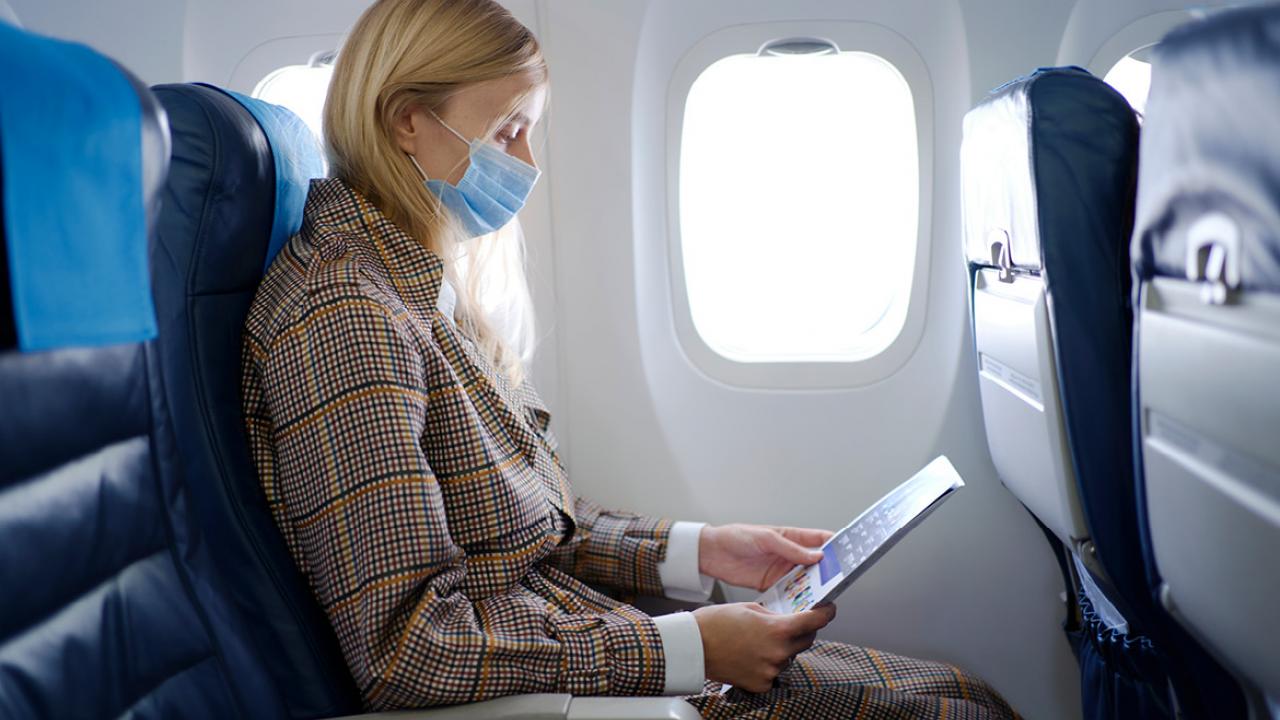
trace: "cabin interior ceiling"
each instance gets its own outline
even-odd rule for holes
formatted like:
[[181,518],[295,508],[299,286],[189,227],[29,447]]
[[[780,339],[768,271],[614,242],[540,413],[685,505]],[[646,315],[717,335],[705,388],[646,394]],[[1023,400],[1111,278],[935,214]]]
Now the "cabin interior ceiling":
[[[506,0],[505,4],[543,39],[555,84],[546,140],[539,158],[546,174],[523,216],[542,340],[534,368],[578,491],[616,505],[678,518],[837,527],[937,454],[947,453],[970,485],[846,594],[829,637],[957,663],[989,679],[1029,719],[1079,717],[1076,666],[1062,634],[1061,582],[1049,549],[1029,516],[1000,485],[986,448],[969,333],[959,233],[958,158],[961,116],[986,90],[1040,65],[1089,64],[1109,37],[1142,18],[1187,7],[1171,0],[814,0],[798,4],[755,0]],[[912,43],[931,75],[933,117],[918,119],[933,135],[931,222],[922,229],[921,249],[928,254],[928,292],[923,333],[914,352],[895,373],[874,384],[828,391],[774,391],[730,387],[696,370],[681,350],[673,327],[663,184],[666,73],[697,40],[729,24],[813,20],[817,35],[824,20],[869,21],[889,28]],[[331,49],[367,3],[355,0],[7,0],[27,28],[89,43],[151,82],[206,81],[248,92],[265,69],[303,62],[311,52]]]

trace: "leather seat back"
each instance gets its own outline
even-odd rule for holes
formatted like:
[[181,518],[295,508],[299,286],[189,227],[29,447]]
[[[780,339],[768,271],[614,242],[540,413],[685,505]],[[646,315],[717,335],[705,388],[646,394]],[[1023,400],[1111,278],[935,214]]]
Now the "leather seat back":
[[156,320],[146,272],[148,221],[167,170],[168,148],[163,112],[148,91],[111,61],[82,46],[50,40],[0,23],[0,202],[1,255],[7,264],[0,308],[7,329],[0,354],[0,551],[0,716],[30,718],[114,717],[161,718],[283,717],[256,657],[242,641],[246,632],[222,595],[210,559],[209,539],[191,519],[191,502],[178,461],[177,437],[163,392],[165,381],[155,350]]
[[1280,623],[1280,463],[1280,191],[1280,6],[1268,6],[1224,13],[1175,31],[1155,48],[1153,81],[1144,133],[1133,256],[1139,288],[1136,342],[1138,351],[1137,414],[1153,587],[1168,608],[1241,676],[1275,700],[1280,699],[1280,647],[1268,631]]
[[[271,680],[292,718],[310,718],[357,712],[360,701],[330,625],[294,564],[273,521],[248,454],[240,405],[241,332],[274,236],[277,245],[300,227],[302,203],[310,176],[324,174],[320,151],[306,127],[286,110],[201,85],[163,85],[153,89],[168,115],[173,143],[173,164],[164,190],[153,255],[153,275],[160,331],[159,351],[166,378],[166,398],[183,432],[177,440],[194,496],[193,510],[217,552],[215,558],[228,582],[228,594],[249,625],[247,638],[266,665]],[[298,132],[284,132],[273,116]],[[265,132],[257,116],[261,114],[272,133]]]
[[1127,542],[1120,525],[1133,517],[1134,498],[1124,479],[1132,476],[1128,428],[1129,336],[1127,250],[1136,168],[1138,121],[1126,101],[1106,84],[1078,68],[1045,69],[998,88],[966,116],[962,149],[962,182],[965,250],[972,276],[972,310],[984,420],[990,450],[1003,483],[1070,549],[1092,540],[1104,549]]

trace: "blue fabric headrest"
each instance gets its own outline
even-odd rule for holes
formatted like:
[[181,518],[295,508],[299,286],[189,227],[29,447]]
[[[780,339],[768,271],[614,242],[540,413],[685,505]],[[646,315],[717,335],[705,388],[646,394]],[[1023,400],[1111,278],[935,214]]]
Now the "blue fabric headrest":
[[0,84],[0,171],[3,175],[3,216],[13,314],[19,348],[28,351],[142,341],[154,337],[157,331],[147,263],[147,199],[143,181],[157,179],[144,170],[144,105],[131,78],[110,60],[84,46],[50,39],[0,22],[0,67],[5,68]]
[[301,229],[303,211],[311,179],[324,177],[326,173],[325,161],[319,144],[313,132],[300,118],[288,109],[232,91],[224,91],[238,102],[255,118],[270,143],[275,169],[275,207],[270,238],[263,267],[264,271],[291,236]]

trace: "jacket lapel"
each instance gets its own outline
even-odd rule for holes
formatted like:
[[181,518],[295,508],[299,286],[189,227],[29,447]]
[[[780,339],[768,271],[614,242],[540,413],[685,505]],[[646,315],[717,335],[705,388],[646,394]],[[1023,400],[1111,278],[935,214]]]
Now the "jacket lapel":
[[496,413],[508,434],[527,463],[541,481],[545,497],[572,525],[576,525],[573,494],[549,431],[549,412],[525,382],[519,388],[513,388],[505,375],[492,366],[471,340],[464,335],[451,323],[437,323],[432,331],[443,347],[453,346],[454,350],[446,350],[446,355],[459,354],[463,361],[453,363],[460,371],[460,380],[471,390],[477,404],[483,404]]
[[548,501],[574,525],[574,498],[548,426],[550,414],[526,382],[514,389],[505,376],[496,370],[450,319],[444,317],[437,308],[444,276],[444,261],[392,222],[375,206],[340,180],[328,179],[312,181],[323,185],[317,196],[329,198],[325,211],[309,213],[315,219],[308,231],[323,244],[327,235],[358,239],[340,243],[345,247],[372,254],[386,270],[385,278],[394,294],[402,300],[407,310],[432,329],[432,334],[456,372],[459,380],[482,412],[494,414],[541,483],[541,489]]

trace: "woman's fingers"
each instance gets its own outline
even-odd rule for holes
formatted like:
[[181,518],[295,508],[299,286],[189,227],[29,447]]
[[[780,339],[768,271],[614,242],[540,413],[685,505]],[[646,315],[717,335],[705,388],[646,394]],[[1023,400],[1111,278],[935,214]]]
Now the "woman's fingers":
[[822,604],[808,610],[790,616],[792,623],[792,632],[798,635],[817,631],[829,624],[836,614],[835,606],[831,604]]
[[790,648],[790,652],[792,656],[810,648],[816,639],[816,631],[802,634],[793,638]]
[[820,546],[832,537],[834,533],[828,530],[808,528],[798,528],[786,527],[784,528],[777,528],[780,533],[803,546],[812,547]]
[[779,532],[772,532],[768,534],[771,551],[776,555],[794,564],[807,565],[817,562],[822,558],[822,551],[803,546],[789,539]]

